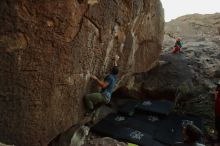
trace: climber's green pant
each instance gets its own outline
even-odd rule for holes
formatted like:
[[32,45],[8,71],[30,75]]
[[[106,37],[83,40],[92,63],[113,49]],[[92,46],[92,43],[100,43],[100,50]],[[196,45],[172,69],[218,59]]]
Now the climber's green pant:
[[99,93],[92,93],[85,96],[85,102],[87,107],[91,110],[95,109],[94,108],[94,105],[96,105],[100,103],[107,104],[109,102],[107,98],[107,96],[106,98],[103,94]]

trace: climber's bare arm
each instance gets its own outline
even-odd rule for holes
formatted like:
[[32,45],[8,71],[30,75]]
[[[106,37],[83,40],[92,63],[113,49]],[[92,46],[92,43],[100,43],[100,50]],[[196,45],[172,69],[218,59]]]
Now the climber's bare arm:
[[93,75],[91,75],[91,78],[96,81],[101,88],[105,88],[110,84],[107,82],[102,81],[95,76]]
[[120,57],[117,55],[115,55],[114,62],[114,66],[118,66],[118,63],[117,63]]

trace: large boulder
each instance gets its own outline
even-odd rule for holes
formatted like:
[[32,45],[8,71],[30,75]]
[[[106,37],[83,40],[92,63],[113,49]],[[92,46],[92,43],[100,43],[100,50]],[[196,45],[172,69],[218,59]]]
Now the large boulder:
[[91,91],[92,85],[89,79],[90,74],[94,74],[99,77],[103,77],[113,63],[112,58],[117,53],[120,57],[120,64],[123,68],[124,75],[136,72],[143,72],[149,69],[157,60],[162,47],[164,19],[162,6],[159,0],[50,0],[38,1],[34,0],[0,0],[0,82],[0,114],[2,118],[0,120],[0,141],[7,143],[11,143],[17,146],[45,146],[56,136],[70,127],[80,122],[83,117],[84,112],[83,101],[83,95]]
[[188,65],[188,62],[183,54],[162,54],[160,58],[161,62],[158,66],[154,68],[143,76],[143,84],[141,88],[141,91],[146,94],[145,95],[146,97],[150,97],[156,99],[165,99],[175,101],[176,95],[180,87],[185,84],[191,86],[193,77],[193,73]]

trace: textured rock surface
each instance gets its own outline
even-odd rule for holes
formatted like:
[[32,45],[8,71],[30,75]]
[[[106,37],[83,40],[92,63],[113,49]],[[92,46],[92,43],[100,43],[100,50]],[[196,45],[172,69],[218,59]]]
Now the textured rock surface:
[[123,73],[140,72],[148,70],[152,63],[156,61],[160,52],[163,35],[163,11],[159,0],[75,0],[43,0],[19,0],[15,1],[11,0],[1,0],[0,5],[0,111],[2,117],[0,120],[0,141],[8,143],[12,143],[18,146],[39,146],[46,145],[56,136],[81,120],[84,112],[83,103],[83,95],[90,91],[92,85],[89,79],[89,74],[95,74],[100,77],[107,72],[112,63],[112,57],[117,53],[121,58],[119,63],[123,66]]

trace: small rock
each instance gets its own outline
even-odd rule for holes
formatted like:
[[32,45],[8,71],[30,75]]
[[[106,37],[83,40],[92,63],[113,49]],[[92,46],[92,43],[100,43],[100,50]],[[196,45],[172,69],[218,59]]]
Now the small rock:
[[86,126],[82,126],[78,128],[74,133],[73,137],[71,138],[71,142],[70,146],[81,146],[85,143],[85,139],[86,137],[89,133],[90,128]]
[[99,0],[88,0],[88,4],[93,5],[99,2],[97,1]]
[[48,28],[49,27],[53,27],[54,26],[54,22],[52,20],[48,20],[47,23]]
[[16,146],[14,145],[8,145],[1,143],[0,142],[0,146]]

